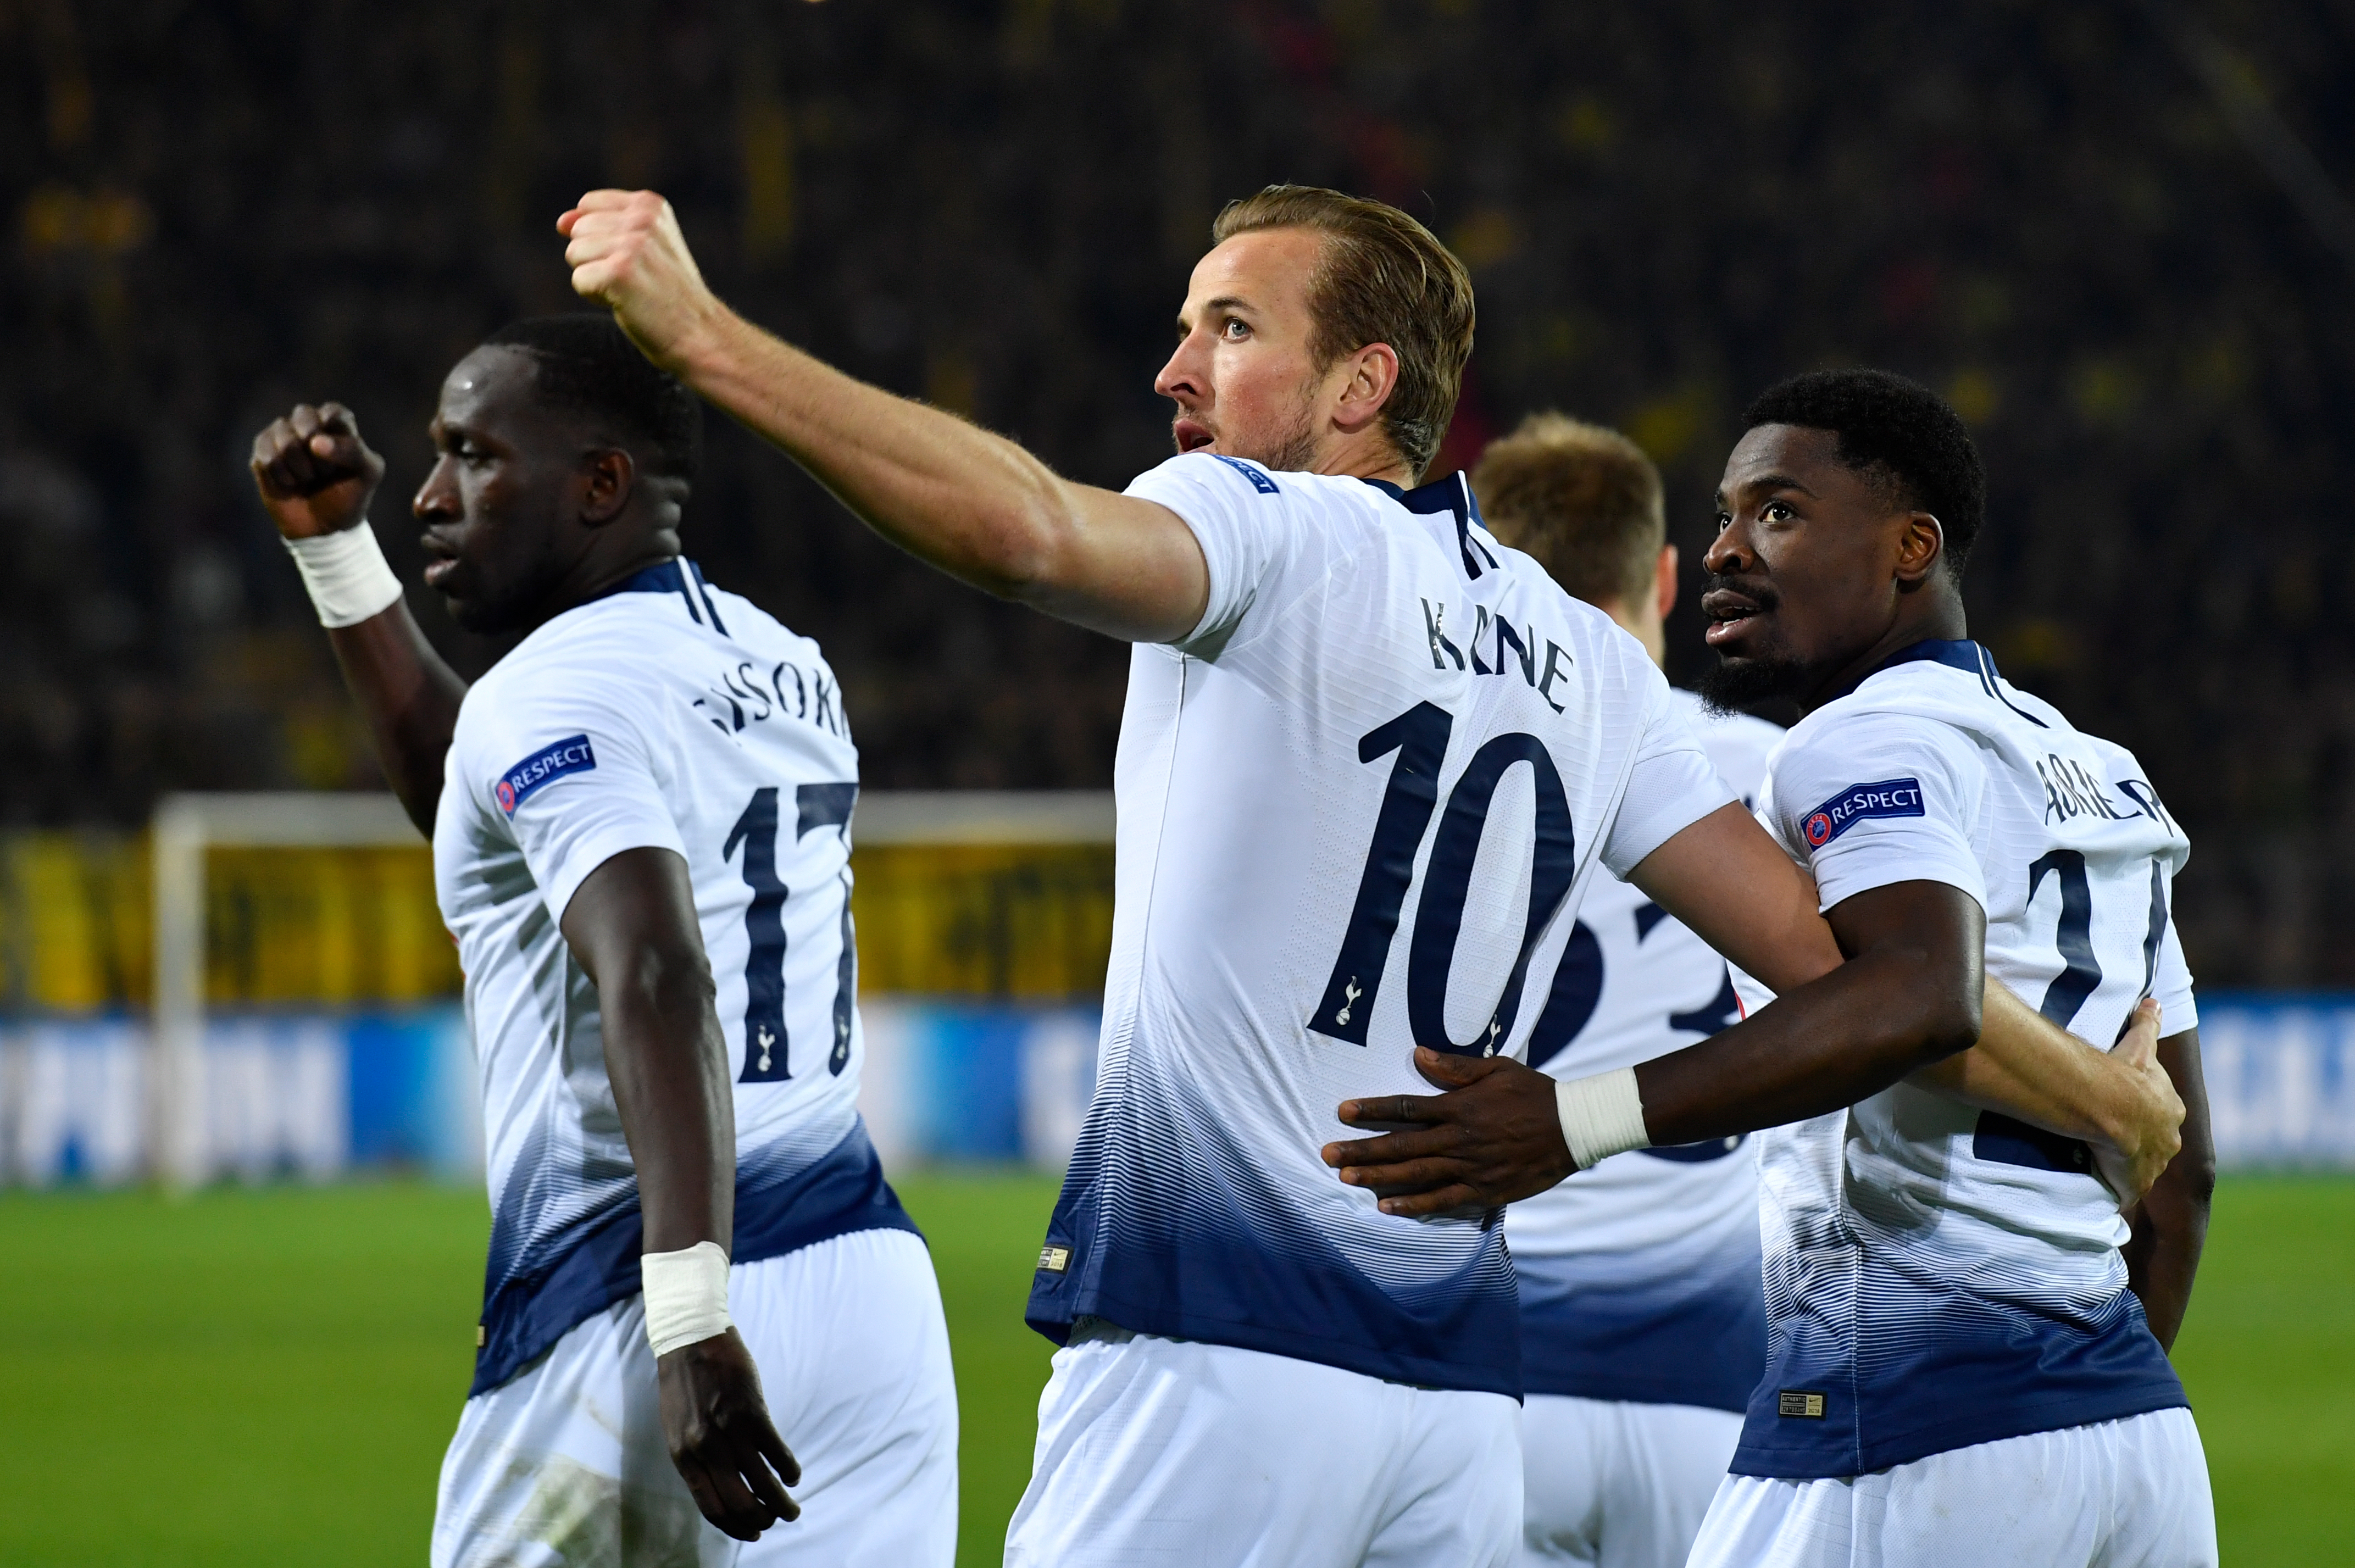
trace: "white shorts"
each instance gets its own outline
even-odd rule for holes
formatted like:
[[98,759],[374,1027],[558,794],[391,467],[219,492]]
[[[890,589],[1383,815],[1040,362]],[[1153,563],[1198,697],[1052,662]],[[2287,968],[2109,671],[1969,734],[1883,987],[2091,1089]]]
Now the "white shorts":
[[1041,1404],[1033,1476],[1008,1529],[1007,1568],[1509,1568],[1521,1509],[1517,1402],[1502,1394],[1420,1388],[1266,1352],[1139,1334],[1083,1318],[1068,1347],[1057,1353]]
[[1801,1480],[1729,1476],[1718,1492],[1689,1561],[1691,1568],[2216,1568],[2218,1553],[2210,1477],[2196,1425],[2189,1410],[2175,1409],[1971,1445],[1858,1477]]
[[1739,1441],[1744,1419],[1733,1412],[1687,1405],[1610,1401],[1530,1394],[1522,1410],[1522,1438],[1525,1497],[1519,1563],[1525,1568],[1564,1563],[1595,1564],[1602,1568],[1681,1568]]
[[802,1467],[799,1520],[772,1527],[758,1542],[742,1546],[706,1522],[671,1462],[659,1424],[655,1370],[638,1296],[576,1325],[540,1360],[506,1384],[468,1400],[442,1470],[431,1553],[432,1568],[720,1568],[788,1563],[857,1568],[949,1568],[954,1554],[957,1502],[955,1398],[944,1319],[927,1247],[907,1231],[873,1229],[730,1269],[730,1314],[754,1358],[770,1415]]

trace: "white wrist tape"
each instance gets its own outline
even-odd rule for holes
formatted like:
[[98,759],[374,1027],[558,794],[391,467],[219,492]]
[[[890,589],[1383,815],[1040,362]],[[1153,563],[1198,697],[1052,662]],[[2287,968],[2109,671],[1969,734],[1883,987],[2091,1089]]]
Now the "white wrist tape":
[[1557,1104],[1566,1140],[1578,1168],[1585,1170],[1613,1154],[1651,1147],[1634,1069],[1625,1067],[1609,1072],[1557,1083]]
[[387,563],[371,528],[364,518],[356,525],[324,536],[283,540],[295,561],[324,627],[345,628],[375,616],[401,599],[403,589]]
[[642,1255],[642,1280],[647,1335],[657,1358],[674,1349],[722,1334],[733,1326],[728,1308],[729,1257],[718,1243],[707,1240],[685,1250]]

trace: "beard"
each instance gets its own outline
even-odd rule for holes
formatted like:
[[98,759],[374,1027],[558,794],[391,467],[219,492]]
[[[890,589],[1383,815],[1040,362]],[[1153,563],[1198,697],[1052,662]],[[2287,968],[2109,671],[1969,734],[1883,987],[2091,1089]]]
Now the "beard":
[[1305,412],[1294,428],[1283,437],[1274,449],[1263,455],[1252,455],[1272,472],[1305,472],[1313,466],[1316,446],[1315,432],[1313,421]]
[[1721,658],[1717,665],[1702,672],[1696,683],[1697,693],[1712,714],[1735,715],[1755,704],[1771,699],[1796,696],[1803,685],[1807,667],[1800,660],[1785,657]]
[[[1730,716],[1765,700],[1796,696],[1804,688],[1807,666],[1784,647],[1780,624],[1770,620],[1759,640],[1767,645],[1758,653],[1746,656],[1720,655],[1717,664],[1699,676],[1695,688],[1710,712]],[[1736,576],[1710,573],[1705,577],[1703,595],[1721,590],[1734,592],[1751,602],[1762,615],[1769,618],[1781,603],[1781,593],[1775,584],[1761,576]]]
[[1287,428],[1273,431],[1252,440],[1231,439],[1224,430],[1214,432],[1216,444],[1227,454],[1257,463],[1273,473],[1308,472],[1314,467],[1316,443],[1316,422],[1305,405]]

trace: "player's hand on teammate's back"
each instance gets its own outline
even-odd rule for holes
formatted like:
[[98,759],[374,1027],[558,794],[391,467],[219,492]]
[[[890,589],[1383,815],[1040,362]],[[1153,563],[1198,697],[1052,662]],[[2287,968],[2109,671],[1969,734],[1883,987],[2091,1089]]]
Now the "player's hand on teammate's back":
[[655,192],[602,189],[588,192],[556,221],[559,232],[569,240],[565,254],[577,294],[606,304],[623,330],[655,364],[676,370],[687,357],[695,338],[724,309],[704,282],[669,203]]
[[353,412],[337,402],[301,404],[255,436],[250,465],[263,504],[282,535],[289,539],[319,537],[356,526],[364,520],[368,504],[385,472],[384,460],[363,442]]
[[800,1481],[800,1467],[768,1416],[752,1358],[736,1329],[678,1348],[657,1359],[660,1418],[671,1456],[703,1514],[713,1525],[740,1541],[754,1541],[771,1525],[797,1519],[801,1509],[784,1488]]
[[1390,1095],[1344,1102],[1337,1114],[1344,1124],[1370,1130],[1391,1129],[1379,1137],[1326,1145],[1321,1156],[1346,1183],[1375,1191],[1384,1213],[1412,1218],[1475,1216],[1552,1187],[1576,1169],[1562,1131],[1553,1079],[1508,1057],[1470,1058],[1416,1048],[1417,1071],[1447,1093],[1433,1096]]
[[2122,1209],[2131,1209],[2147,1193],[2181,1147],[2181,1129],[2187,1108],[2157,1054],[2162,1019],[2159,1003],[2147,997],[2137,1006],[2126,1032],[2109,1054],[2131,1092],[2135,1113],[2117,1143],[2090,1142],[2100,1178],[2118,1196]]

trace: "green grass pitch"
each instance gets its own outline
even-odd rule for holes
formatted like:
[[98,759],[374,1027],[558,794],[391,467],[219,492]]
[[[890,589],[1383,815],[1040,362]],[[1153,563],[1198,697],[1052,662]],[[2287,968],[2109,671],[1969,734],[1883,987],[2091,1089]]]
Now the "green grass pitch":
[[[12,1565],[417,1564],[423,1561],[435,1475],[468,1375],[486,1217],[478,1193],[393,1184],[216,1192],[181,1205],[145,1193],[0,1196],[0,1550]],[[2355,1538],[2355,1179],[2241,1177],[2223,1185],[2201,1285],[2178,1355],[2201,1422],[2218,1496],[2225,1562],[2238,1568],[2348,1562]],[[1048,1347],[1020,1325],[1020,1309],[1053,1186],[1035,1177],[922,1175],[900,1185],[932,1243],[950,1317],[963,1406],[964,1565],[997,1563],[1005,1521],[1026,1477]]]

